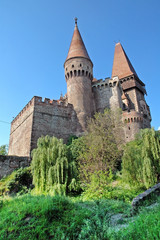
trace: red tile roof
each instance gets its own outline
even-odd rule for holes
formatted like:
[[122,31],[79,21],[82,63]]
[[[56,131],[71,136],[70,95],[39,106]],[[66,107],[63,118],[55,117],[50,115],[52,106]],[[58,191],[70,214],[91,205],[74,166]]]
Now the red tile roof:
[[119,43],[118,42],[115,46],[114,60],[113,63],[112,73],[112,77],[118,76],[119,78],[120,79],[134,74],[135,75],[138,77],[137,74],[132,65],[123,48],[121,44]]
[[91,61],[86,49],[80,33],[78,27],[76,23],[75,26],[74,31],[72,39],[68,53],[66,60],[66,61],[71,58],[78,57],[83,57],[89,59]]

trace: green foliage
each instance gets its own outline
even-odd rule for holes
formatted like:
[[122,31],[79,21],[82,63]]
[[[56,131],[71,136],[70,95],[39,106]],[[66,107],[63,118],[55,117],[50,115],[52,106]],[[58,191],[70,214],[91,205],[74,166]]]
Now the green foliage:
[[[142,208],[139,214],[131,217],[130,210],[131,212],[131,206],[123,202],[112,200],[102,200],[86,202],[77,201],[73,202],[68,198],[60,196],[53,197],[49,196],[35,196],[25,195],[23,196],[14,198],[10,200],[4,200],[0,213],[0,240],[8,239],[31,240],[35,239],[44,240],[54,239],[61,240],[75,240],[73,239],[89,240],[98,239],[96,240],[107,239],[111,240],[132,239],[159,239],[160,219],[160,198],[157,203],[157,207],[145,210]],[[113,226],[112,217],[120,214],[124,217],[115,225]]]
[[154,240],[159,240],[160,238],[160,204],[152,210],[144,210],[142,211],[134,222],[130,222],[129,226],[118,231],[113,230],[111,234],[109,239],[114,240],[124,240],[128,239],[132,240],[136,239],[141,240],[147,240],[145,239]]
[[158,133],[153,130],[155,129],[145,129],[140,131],[140,133],[137,137],[137,139],[127,144],[124,150],[124,154],[122,160],[122,175],[124,180],[132,185],[134,185],[138,184],[147,188],[155,184],[158,180],[160,176],[160,144],[159,137]]
[[8,145],[7,144],[5,145],[1,145],[0,148],[0,155],[7,155],[8,153]]
[[21,168],[17,170],[16,170],[9,175],[5,177],[0,180],[0,196],[7,194],[18,194],[20,195],[28,192],[33,187],[32,184],[32,179],[31,168],[29,167],[25,168]]
[[77,184],[75,184],[78,175],[76,163],[72,158],[68,147],[64,144],[62,139],[58,140],[57,138],[53,137],[46,136],[38,139],[37,148],[33,150],[32,155],[32,161],[31,165],[33,176],[33,182],[35,186],[35,190],[40,193],[44,193],[47,192],[54,195],[59,194],[65,195],[68,190],[72,190],[72,186],[77,187]]
[[123,201],[130,203],[133,199],[135,197],[144,191],[144,189],[139,187],[130,187],[129,185],[125,184],[120,181],[113,181],[114,177],[111,171],[108,173],[110,174],[101,172],[92,174],[91,178],[91,182],[85,187],[84,191],[81,196],[84,201],[89,200],[108,199],[113,199]]
[[96,113],[94,118],[88,120],[87,134],[83,138],[83,147],[78,158],[80,163],[80,168],[81,178],[86,182],[90,182],[90,173],[94,173],[96,171],[101,171],[105,172],[110,169],[115,170],[120,161],[122,152],[121,150],[122,136],[122,132],[121,134],[122,129],[121,112],[120,110],[112,111],[107,109],[102,113]]
[[8,191],[9,194],[14,193],[19,193],[19,195],[26,193],[32,188],[32,179],[31,168],[29,167],[25,168],[21,168],[16,171],[13,178],[7,183],[7,187]]

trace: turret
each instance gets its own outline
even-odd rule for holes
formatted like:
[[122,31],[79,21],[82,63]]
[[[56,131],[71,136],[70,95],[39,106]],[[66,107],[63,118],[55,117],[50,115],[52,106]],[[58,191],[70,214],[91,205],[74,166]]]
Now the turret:
[[150,112],[149,108],[145,100],[145,96],[146,92],[145,85],[139,78],[129,59],[122,46],[120,43],[117,43],[115,47],[114,59],[113,64],[112,73],[112,77],[113,79],[116,75],[119,79],[123,90],[122,98],[123,108],[123,117],[125,124],[126,122],[125,129],[126,140],[129,141],[134,139],[136,133],[142,128],[150,128],[150,123],[151,119]]
[[93,78],[93,64],[88,54],[81,36],[77,25],[77,18],[75,18],[75,26],[73,35],[67,57],[64,64],[65,72],[65,77],[67,84],[67,92],[68,102],[72,104],[73,104],[75,110],[81,126],[81,130],[79,128],[79,131],[83,131],[86,129],[86,123],[87,117],[91,117],[92,116],[93,108],[93,100],[91,82]]

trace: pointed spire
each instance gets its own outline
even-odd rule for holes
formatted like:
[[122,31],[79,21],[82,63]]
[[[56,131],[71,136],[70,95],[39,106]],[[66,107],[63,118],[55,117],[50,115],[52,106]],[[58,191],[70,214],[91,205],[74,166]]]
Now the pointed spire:
[[77,25],[77,18],[75,18],[75,25],[74,32],[72,38],[72,39],[68,53],[66,60],[66,61],[71,58],[78,57],[83,57],[89,59],[91,61],[86,49],[86,48],[83,41]]
[[134,74],[134,75],[138,77],[138,76],[132,65],[123,48],[121,44],[119,43],[118,42],[115,46],[114,60],[113,62],[112,75],[112,79],[114,76],[118,76],[119,78],[120,79]]

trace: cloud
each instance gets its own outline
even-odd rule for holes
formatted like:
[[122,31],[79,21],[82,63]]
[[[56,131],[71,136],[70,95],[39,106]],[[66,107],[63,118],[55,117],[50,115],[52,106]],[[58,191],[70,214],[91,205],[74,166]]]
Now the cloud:
[[160,125],[158,128],[159,132],[160,130]]

